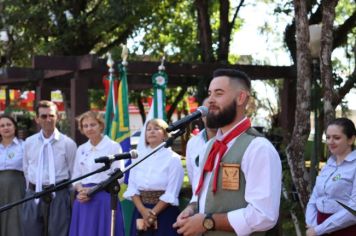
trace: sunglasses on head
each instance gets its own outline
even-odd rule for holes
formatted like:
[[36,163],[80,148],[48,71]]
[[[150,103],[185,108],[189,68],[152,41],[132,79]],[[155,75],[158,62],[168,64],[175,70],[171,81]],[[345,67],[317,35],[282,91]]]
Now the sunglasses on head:
[[54,118],[55,116],[55,114],[42,114],[38,116],[42,119],[47,119],[49,117],[50,118]]

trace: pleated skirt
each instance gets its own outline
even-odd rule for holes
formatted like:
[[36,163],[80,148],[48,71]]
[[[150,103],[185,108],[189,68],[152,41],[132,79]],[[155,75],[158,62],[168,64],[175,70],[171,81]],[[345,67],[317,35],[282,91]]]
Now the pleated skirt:
[[[0,170],[0,207],[1,207],[7,204],[12,203],[21,199],[25,197],[25,180],[23,172],[15,170]],[[18,236],[22,235],[22,229],[20,215],[21,217],[21,205],[18,205],[0,214],[0,236]]]

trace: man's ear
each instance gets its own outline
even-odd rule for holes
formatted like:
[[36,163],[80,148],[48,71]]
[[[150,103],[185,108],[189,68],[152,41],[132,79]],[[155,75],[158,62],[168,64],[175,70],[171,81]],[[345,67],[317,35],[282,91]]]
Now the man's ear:
[[238,93],[236,101],[239,106],[242,105],[247,104],[249,97],[249,92],[245,90],[240,90]]
[[36,115],[34,119],[37,125],[38,123],[39,125],[39,120],[40,118]]

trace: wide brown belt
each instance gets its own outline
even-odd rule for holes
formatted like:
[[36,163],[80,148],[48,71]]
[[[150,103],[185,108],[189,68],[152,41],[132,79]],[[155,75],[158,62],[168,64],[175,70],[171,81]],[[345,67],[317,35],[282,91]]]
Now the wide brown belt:
[[164,194],[164,191],[140,191],[141,201],[145,204],[157,204],[159,201],[159,197]]

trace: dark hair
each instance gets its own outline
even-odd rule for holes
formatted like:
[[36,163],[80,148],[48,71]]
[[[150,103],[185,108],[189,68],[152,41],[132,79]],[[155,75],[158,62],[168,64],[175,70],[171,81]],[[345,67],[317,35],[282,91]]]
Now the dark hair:
[[249,91],[251,88],[251,80],[249,76],[245,73],[239,70],[235,69],[232,69],[224,68],[222,69],[216,69],[213,73],[213,78],[221,76],[227,76],[231,79],[233,79],[238,80],[238,81],[243,83]]
[[342,127],[342,132],[346,135],[348,139],[353,138],[351,137],[356,136],[356,131],[354,123],[350,119],[346,118],[336,118],[335,120],[331,121],[328,125],[328,126],[332,125],[336,125]]
[[[13,117],[9,115],[5,114],[1,114],[3,115],[0,115],[0,120],[4,118],[6,118],[10,120],[13,124],[15,128],[15,137],[18,137],[18,128],[17,123]],[[1,134],[0,136],[0,142],[2,139]]]
[[39,102],[36,107],[36,116],[40,115],[39,114],[39,108],[47,108],[54,107],[56,111],[57,114],[58,111],[57,106],[54,102],[47,100],[43,100],[39,101]]

